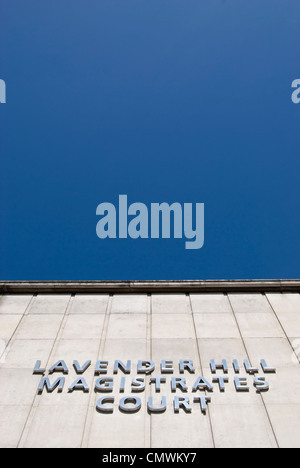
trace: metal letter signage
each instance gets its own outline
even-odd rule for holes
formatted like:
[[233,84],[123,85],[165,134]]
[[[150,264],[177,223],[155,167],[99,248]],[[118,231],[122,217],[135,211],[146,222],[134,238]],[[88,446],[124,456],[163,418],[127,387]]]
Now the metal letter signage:
[[2,79],[0,79],[0,103],[5,104],[6,102],[6,84],[4,80]]
[[[98,398],[96,404],[96,411],[100,413],[113,413],[117,407],[120,411],[127,414],[139,412],[142,405],[142,398],[132,394],[147,392],[151,384],[157,396],[147,396],[147,413],[164,413],[167,408],[167,396],[162,395],[169,385],[172,396],[173,410],[175,414],[180,412],[191,413],[195,405],[199,407],[202,414],[206,414],[209,405],[214,399],[206,393],[212,394],[214,391],[225,394],[227,386],[232,384],[237,392],[249,393],[252,387],[257,394],[268,391],[270,386],[264,374],[276,374],[276,368],[268,365],[265,359],[260,360],[262,375],[259,375],[260,370],[259,366],[254,367],[247,358],[241,363],[235,358],[230,365],[227,359],[216,360],[211,359],[206,368],[210,368],[211,376],[195,375],[196,369],[191,359],[181,359],[177,362],[170,359],[163,359],[158,363],[145,359],[140,359],[133,365],[130,359],[125,362],[118,359],[112,362],[105,360],[97,360],[94,365],[94,374],[96,378],[94,383],[93,392],[106,394]],[[42,366],[41,360],[37,360],[33,369],[33,375],[43,376],[39,380],[37,391],[39,395],[45,392],[55,394],[65,391],[70,394],[74,392],[90,393],[90,388],[83,375],[92,363],[91,359],[81,363],[76,360],[70,366],[62,359],[54,363],[48,370],[48,376],[46,376],[46,368]],[[65,388],[65,380],[73,366],[76,375],[71,377]],[[127,387],[130,387],[130,393],[117,399],[116,394],[124,394]],[[156,368],[164,375],[152,375]],[[60,373],[59,378],[52,377],[54,373]],[[121,374],[120,378],[114,378],[116,374]],[[246,374],[241,376],[242,368]],[[186,373],[185,378],[181,375]],[[107,375],[110,371],[112,375]]]

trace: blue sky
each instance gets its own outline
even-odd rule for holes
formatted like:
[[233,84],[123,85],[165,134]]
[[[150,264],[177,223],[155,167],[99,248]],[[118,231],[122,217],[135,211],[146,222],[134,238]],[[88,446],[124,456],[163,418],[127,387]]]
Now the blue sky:
[[[299,53],[300,33],[300,3],[295,0],[77,0],[13,0],[0,0],[0,78],[5,80],[7,88],[7,104],[0,104],[0,143],[1,165],[0,204],[0,280],[90,280],[299,278],[300,250],[299,182],[300,106],[291,102],[291,82],[300,77]],[[129,202],[205,203],[205,244],[201,250],[186,250],[181,239],[99,239],[96,235],[96,206],[102,202],[118,203],[118,194],[127,194]]]

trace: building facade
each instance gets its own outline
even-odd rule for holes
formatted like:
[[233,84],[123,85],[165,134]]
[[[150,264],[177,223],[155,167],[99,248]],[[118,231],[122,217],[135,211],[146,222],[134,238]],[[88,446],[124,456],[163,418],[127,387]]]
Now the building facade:
[[0,447],[6,447],[201,448],[258,447],[271,448],[300,447],[300,280],[290,281],[76,282],[0,282]]

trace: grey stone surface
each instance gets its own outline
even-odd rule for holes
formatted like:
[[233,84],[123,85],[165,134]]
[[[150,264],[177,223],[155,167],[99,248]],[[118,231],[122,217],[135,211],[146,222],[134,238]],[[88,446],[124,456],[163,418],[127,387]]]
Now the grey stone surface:
[[162,359],[169,359],[173,360],[174,366],[174,373],[177,375],[179,371],[179,359],[191,359],[197,371],[200,371],[201,367],[200,364],[198,351],[197,344],[196,340],[189,338],[183,338],[179,340],[175,338],[169,338],[161,339],[152,338],[152,358],[155,363],[159,364]]
[[15,407],[1,405],[0,408],[0,441],[1,447],[10,448],[17,448],[27,418],[31,408],[31,406],[19,405]]
[[240,336],[239,330],[233,315],[228,313],[219,313],[213,314],[204,313],[200,314],[195,314],[194,321],[195,319],[196,333],[197,338],[239,338]]
[[227,313],[231,314],[231,309],[230,304],[226,295],[219,293],[212,294],[206,293],[201,294],[190,294],[190,297],[193,311],[195,314],[202,313],[206,314],[210,313],[214,314]]
[[267,338],[263,339],[259,338],[245,338],[244,342],[251,361],[257,365],[259,362],[262,356],[265,358],[269,366],[284,367],[292,367],[295,365],[294,361],[297,360],[296,354],[293,351],[290,344],[287,339],[282,337],[280,338]]
[[31,314],[65,314],[68,304],[70,300],[70,295],[40,294],[33,299],[31,306],[28,313]]
[[237,320],[241,333],[244,338],[277,338],[284,337],[284,332],[277,319],[273,314],[260,312],[255,312],[251,314],[240,313],[236,313]]
[[[300,297],[298,293],[228,293],[177,293],[160,294],[109,294],[46,294],[34,296],[24,294],[2,295],[0,301],[0,447],[173,447],[178,448],[201,447],[299,447],[300,413]],[[167,379],[158,393],[150,382],[150,375],[139,375],[145,378],[145,391],[135,394],[142,399],[142,408],[135,414],[123,414],[118,407],[120,398],[132,392],[131,380],[137,376],[137,361],[141,358],[155,361],[153,376],[161,376],[161,359],[170,359],[173,363],[173,373],[162,375]],[[95,380],[94,369],[97,359],[108,360],[107,376],[113,376],[115,401],[113,414],[104,414],[95,410],[97,399],[105,394],[94,390]],[[62,375],[65,379],[63,391],[36,393],[42,375],[33,375],[33,366],[39,358],[51,383]],[[190,391],[198,376],[203,376],[214,385],[206,416],[202,414],[198,403],[193,402],[193,397],[205,394],[204,390]],[[246,373],[243,362],[247,357],[259,370],[259,375],[264,375],[270,386],[269,391],[258,393],[254,386],[254,376]],[[219,368],[214,376],[210,368],[210,359],[227,360],[229,369],[225,392],[221,392],[213,377],[225,375]],[[82,365],[89,359],[92,363],[82,375],[90,391],[75,390],[68,393],[68,387],[78,378],[73,363],[75,359]],[[112,374],[115,359],[132,361],[131,373],[125,376],[125,393],[118,392],[124,373]],[[238,359],[241,367],[239,377],[247,377],[249,392],[236,392],[232,359]],[[151,394],[158,405],[162,395],[167,395],[167,410],[161,414],[148,414],[147,401]],[[175,415],[173,407],[173,397],[182,395],[190,397],[192,411],[188,414],[182,409]],[[48,376],[48,369],[62,358],[70,370],[67,375],[56,373]],[[188,387],[188,392],[171,391],[171,377],[183,377]],[[193,359],[195,374],[179,372],[179,359]],[[276,366],[276,373],[264,374],[259,362],[263,357],[269,366]]]
[[[184,448],[213,448],[213,440],[209,420],[206,416],[202,415],[198,406],[195,406],[195,411],[190,414],[182,413],[174,414],[172,405],[169,403],[166,413],[153,415],[152,420],[151,434],[152,442],[152,446],[158,448],[173,448],[177,449]],[[158,399],[157,404],[160,403]]]
[[28,315],[24,316],[22,321],[19,326],[15,334],[15,338],[20,339],[33,339],[31,340],[40,339],[55,339],[62,322],[62,316],[55,314],[40,314],[38,315]]
[[300,295],[297,293],[267,293],[266,295],[272,307],[276,313],[280,314],[280,313],[284,314],[292,312],[293,313],[300,313]]
[[128,359],[135,363],[138,355],[140,359],[145,359],[149,358],[147,351],[147,342],[144,337],[139,339],[106,339],[103,351],[102,351],[98,357],[100,359],[109,360],[108,373],[112,374],[114,360],[117,359],[121,360],[125,363]]
[[277,447],[276,441],[266,413],[263,407],[251,405],[249,406],[241,405],[237,407],[228,405],[215,405],[211,406],[212,426],[216,448],[273,448]]
[[112,314],[109,319],[108,327],[107,332],[107,339],[146,339],[146,335],[147,319],[146,314],[135,314],[125,313],[123,314]]
[[270,383],[270,391],[263,394],[263,398],[266,405],[274,405],[278,404],[283,405],[294,405],[299,403],[300,385],[300,369],[298,365],[293,366],[295,367],[278,367],[275,375],[269,375],[267,379]]
[[169,314],[154,314],[152,317],[152,336],[154,340],[158,338],[163,339],[171,338],[178,339],[185,339],[194,338],[195,334],[192,317],[188,314],[181,314],[177,313],[177,314],[173,316]]
[[251,315],[254,313],[272,313],[272,310],[268,301],[265,296],[265,295],[257,293],[247,294],[238,293],[240,294],[234,294],[230,293],[228,296],[231,304],[234,311],[240,313],[250,313]]
[[288,338],[293,339],[297,339],[300,335],[300,330],[299,317],[300,311],[298,314],[293,312],[288,312],[285,314],[278,314],[281,325]]
[[3,295],[0,299],[0,314],[24,314],[32,298],[32,295],[28,294],[22,295],[12,294],[14,295]]
[[227,359],[228,365],[232,364],[233,359],[238,359],[242,363],[246,356],[245,348],[242,339],[238,338],[223,338],[219,339],[215,338],[203,338],[198,340],[202,366],[208,368],[211,359],[215,359],[216,362],[221,362],[222,359]]
[[100,339],[101,337],[104,320],[104,315],[102,314],[97,315],[93,314],[70,314],[67,318],[61,335],[61,339]]
[[191,310],[189,298],[186,294],[152,294],[152,314],[158,314],[160,313],[165,314],[190,314]]
[[130,414],[125,414],[119,411],[118,407],[120,398],[123,395],[118,395],[115,402],[113,414],[101,414],[94,410],[92,418],[88,442],[88,448],[116,448],[120,447],[120,439],[123,448],[141,448],[150,446],[149,430],[147,430],[147,424],[150,425],[150,421],[147,416],[145,408],[145,395],[142,395],[143,405],[141,409],[138,413]]
[[278,405],[268,405],[268,414],[270,418],[270,421],[273,427],[280,447],[283,448],[300,448],[300,440],[299,436],[300,432],[300,404],[290,405]]
[[68,367],[71,367],[73,363],[73,360],[78,360],[80,363],[90,359],[95,362],[97,358],[98,354],[99,346],[99,339],[60,339],[55,342],[53,348],[52,352],[49,359],[50,364],[52,365],[59,360],[65,360]]
[[113,296],[111,312],[112,314],[116,313],[120,314],[121,313],[147,313],[148,309],[148,296],[145,294],[137,295],[131,294],[123,295],[117,294]]
[[22,339],[23,340],[15,339],[8,347],[7,353],[5,361],[2,365],[2,368],[27,369],[33,369],[35,363],[38,358],[44,362],[47,361],[51,352],[53,346],[54,340]]
[[83,406],[77,406],[75,412],[72,406],[60,406],[53,405],[50,407],[40,405],[34,409],[34,414],[31,421],[30,429],[22,446],[32,448],[76,448],[80,446],[82,438],[86,413],[86,408]]
[[9,341],[16,330],[22,318],[22,315],[8,314],[1,314],[0,317],[0,339],[4,340],[7,342]]
[[33,378],[31,369],[0,368],[0,406],[10,406],[11,411],[12,413],[17,410],[19,406],[28,405],[32,405],[34,400],[39,379],[36,375]]
[[109,296],[106,294],[76,294],[73,301],[72,306],[70,310],[70,314],[105,314],[107,309]]

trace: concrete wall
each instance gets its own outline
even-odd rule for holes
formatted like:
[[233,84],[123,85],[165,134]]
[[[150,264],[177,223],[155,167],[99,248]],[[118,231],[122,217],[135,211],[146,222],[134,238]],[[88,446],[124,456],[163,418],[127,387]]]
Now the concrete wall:
[[[179,447],[300,447],[300,441],[300,295],[296,293],[274,293],[228,294],[129,294],[123,295],[93,294],[14,294],[0,297],[0,437],[0,447]],[[203,375],[211,382],[213,377],[209,365],[211,360],[227,359],[229,365],[228,382],[225,393],[221,392],[215,382],[207,413],[203,415],[199,405],[193,404],[191,414],[182,409],[175,415],[173,407],[173,395],[180,395],[181,391],[171,392],[169,382],[172,376],[184,376],[189,388],[187,395],[193,400],[195,395],[190,390],[197,376]],[[142,408],[134,414],[123,414],[118,407],[119,399],[131,393],[130,382],[136,375],[136,364],[139,359],[153,360],[157,366],[152,376],[162,375],[159,367],[161,359],[169,359],[174,361],[174,373],[165,375],[167,383],[162,385],[162,393],[156,393],[147,375],[145,392],[136,394],[142,401]],[[126,378],[126,390],[123,394],[117,389],[123,375],[120,371],[115,377],[115,387],[112,393],[115,397],[114,412],[110,414],[99,413],[95,407],[100,394],[94,392],[94,365],[99,358],[109,360],[107,375],[111,375],[115,359],[125,361],[132,359],[132,371]],[[241,369],[240,376],[247,376],[250,392],[237,392],[233,382],[235,375],[231,363],[234,358],[242,363],[247,357],[253,366],[260,366],[260,359],[264,358],[269,365],[276,366],[276,374],[264,374],[270,386],[269,391],[257,393],[252,383],[253,377]],[[65,376],[64,391],[38,394],[37,388],[42,376],[33,374],[33,368],[38,358],[46,369],[62,358],[69,367],[69,374]],[[78,377],[71,363],[76,359],[82,364],[91,358],[92,364],[83,375],[90,389],[88,393],[76,390],[68,394],[67,387]],[[167,410],[161,414],[148,414],[146,403],[151,394],[158,405],[162,394],[167,396]],[[193,360],[196,370],[194,375],[187,372],[179,374],[177,362],[184,358]],[[216,375],[223,375],[223,370],[218,370]],[[52,381],[60,375],[52,374]]]

